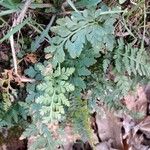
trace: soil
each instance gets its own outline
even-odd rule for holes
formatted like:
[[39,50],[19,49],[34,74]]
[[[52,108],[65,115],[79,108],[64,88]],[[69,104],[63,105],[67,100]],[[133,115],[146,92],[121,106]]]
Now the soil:
[[2,129],[2,133],[0,135],[0,150],[27,150],[27,139],[21,140],[19,140],[19,138],[21,135],[23,131],[20,127],[14,127],[8,130],[4,128]]

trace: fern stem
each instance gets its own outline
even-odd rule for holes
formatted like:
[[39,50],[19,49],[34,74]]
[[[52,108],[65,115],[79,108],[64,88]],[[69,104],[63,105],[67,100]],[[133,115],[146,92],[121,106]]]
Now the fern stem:
[[[69,38],[70,38],[76,33],[87,27],[92,25],[93,24],[93,25],[97,22],[92,22],[92,23],[88,23],[86,24],[82,27],[78,29],[73,32],[68,36],[67,36],[61,44],[64,45]],[[93,19],[93,21],[94,21],[94,20]]]
[[61,64],[59,62],[59,73],[61,76]]
[[[53,110],[53,106],[54,98],[56,93],[55,89],[52,96],[52,99],[50,107],[50,118],[52,119],[53,118],[52,114]],[[52,121],[52,120],[51,119],[51,121]]]

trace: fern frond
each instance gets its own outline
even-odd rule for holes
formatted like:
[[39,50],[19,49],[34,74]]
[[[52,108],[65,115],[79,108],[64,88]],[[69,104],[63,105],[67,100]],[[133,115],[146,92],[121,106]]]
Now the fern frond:
[[27,138],[31,138],[32,142],[29,146],[28,144],[28,149],[31,150],[43,150],[41,149],[49,150],[53,150],[58,148],[58,146],[62,144],[62,143],[61,139],[54,137],[53,133],[52,133],[48,127],[48,125],[44,124],[39,121],[40,122],[32,122],[35,123],[28,126],[28,127],[23,133],[20,138],[23,139],[27,137]]
[[52,42],[51,46],[47,47],[44,51],[49,53],[49,52],[53,53],[53,64],[55,67],[57,63],[62,63],[65,59],[66,51],[70,54],[71,58],[75,58],[79,57],[87,41],[91,44],[94,50],[98,53],[100,52],[98,51],[104,52],[104,50],[103,49],[111,51],[113,49],[115,41],[113,33],[114,29],[113,25],[116,19],[116,15],[112,15],[104,14],[106,15],[101,15],[101,11],[100,9],[96,10],[92,8],[93,9],[85,10],[80,13],[74,12],[69,19],[69,17],[62,18],[57,20],[57,26],[53,27],[52,30],[56,35],[56,36],[52,38]]
[[3,92],[2,95],[2,101],[1,105],[3,105],[4,112],[5,111],[7,111],[11,106],[12,105],[9,94],[7,92]]
[[16,103],[12,105],[11,106],[7,111],[3,110],[3,112],[0,112],[0,127],[7,126],[7,127],[11,127],[12,125],[19,124],[19,122],[24,121],[27,119],[28,109],[26,104],[24,102],[24,105],[18,102],[19,103]]
[[122,43],[120,40],[119,47],[115,49],[115,53],[114,58],[115,62],[115,66],[118,72],[126,72],[130,75],[134,74],[135,75],[145,76],[149,77],[150,73],[150,69],[149,65],[150,63],[150,59],[146,56],[148,55],[144,49],[140,48],[133,48],[130,44],[126,45],[123,45],[123,41]]
[[121,92],[120,93],[122,96],[126,96],[124,95],[128,94],[129,90],[130,91],[132,83],[132,81],[129,77],[121,75],[120,76],[116,76],[115,81],[117,90]]
[[74,68],[60,68],[58,67],[54,72],[54,73],[48,76],[45,76],[43,80],[44,80],[43,83],[42,83],[37,86],[37,90],[42,94],[34,101],[40,106],[40,109],[37,111],[40,111],[40,114],[42,117],[43,122],[47,123],[52,121],[56,119],[57,120],[61,120],[61,114],[65,114],[63,105],[68,106],[70,105],[69,101],[66,94],[74,90],[74,86],[70,83],[66,81],[69,77],[74,71]]

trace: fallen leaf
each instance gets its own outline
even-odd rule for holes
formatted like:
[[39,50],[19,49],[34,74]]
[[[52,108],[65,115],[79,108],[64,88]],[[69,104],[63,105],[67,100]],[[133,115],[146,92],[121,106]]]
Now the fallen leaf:
[[127,114],[123,119],[123,127],[125,131],[124,136],[123,134],[123,139],[126,139],[128,137],[129,139],[131,132],[131,130],[135,127],[135,123],[132,117],[131,116],[127,116]]
[[98,143],[100,144],[96,145],[95,150],[110,150],[110,147],[107,142],[101,142],[103,143]]
[[133,91],[131,94],[131,92],[126,96],[124,97],[124,101],[125,105],[130,111],[135,112],[142,114],[143,119],[146,115],[147,111],[147,103],[148,103],[146,95],[143,87],[138,85],[136,90],[133,94]]
[[27,54],[25,58],[24,59],[25,61],[33,63],[33,64],[37,62],[37,55],[32,53],[31,54]]
[[149,132],[150,134],[150,116],[147,116],[149,117],[145,117],[147,118],[143,120],[138,126],[139,126],[139,130]]
[[0,61],[8,61],[9,59],[8,55],[3,52],[4,51],[0,51]]
[[51,54],[46,54],[45,57],[45,59],[49,59],[53,57],[53,55]]
[[118,121],[116,117],[114,116],[112,112],[106,112],[106,118],[100,119],[100,118],[97,114],[96,118],[96,122],[98,127],[98,131],[100,139],[104,142],[104,141],[108,141],[110,140],[112,141],[111,144],[112,147],[120,150],[123,150],[123,146],[121,132],[121,125]]

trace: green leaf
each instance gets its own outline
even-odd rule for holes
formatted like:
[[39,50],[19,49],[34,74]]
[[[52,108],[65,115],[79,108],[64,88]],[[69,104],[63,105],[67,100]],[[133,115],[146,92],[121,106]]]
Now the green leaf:
[[96,6],[99,2],[100,4],[101,0],[80,0],[78,3],[78,5],[83,5],[89,7]]
[[35,70],[31,65],[29,68],[25,70],[25,74],[32,78],[34,78],[36,76],[37,72]]
[[78,68],[78,72],[79,76],[86,76],[91,74],[91,73],[87,68],[83,67],[79,69]]
[[12,9],[17,9],[18,5],[16,4],[11,0],[5,0],[1,2],[0,0],[0,5],[6,8],[11,10]]
[[122,4],[127,1],[125,0],[119,0],[119,4]]
[[106,72],[109,66],[110,62],[110,60],[108,59],[104,59],[103,62],[103,68],[104,72]]
[[79,13],[79,12],[76,8],[74,4],[71,0],[67,0],[68,4],[77,12]]
[[84,81],[81,77],[75,77],[74,79],[73,77],[73,82],[76,87],[79,87],[84,90],[86,87],[86,85]]
[[117,76],[115,79],[116,84],[117,82],[117,87],[119,91],[120,89],[120,93],[124,96],[127,95],[129,91],[131,88],[131,83],[132,83],[130,79],[128,77],[124,76]]
[[18,10],[12,9],[11,10],[7,10],[3,11],[0,12],[0,17],[5,16],[3,15],[8,15],[17,11]]
[[18,112],[16,110],[12,110],[12,114],[13,120],[16,122],[14,123],[18,123]]

